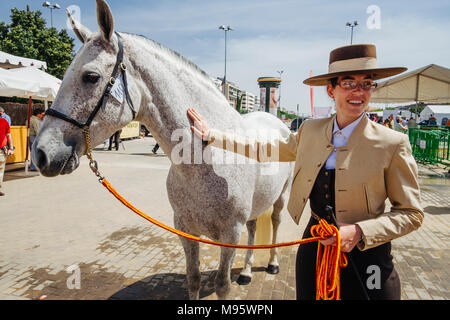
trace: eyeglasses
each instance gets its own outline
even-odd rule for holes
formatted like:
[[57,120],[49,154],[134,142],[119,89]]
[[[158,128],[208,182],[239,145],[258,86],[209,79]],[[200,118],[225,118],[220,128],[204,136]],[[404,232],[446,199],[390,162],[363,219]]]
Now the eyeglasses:
[[339,83],[340,87],[346,90],[353,90],[357,88],[357,87],[361,87],[363,90],[368,91],[376,88],[377,87],[377,83],[370,80],[364,80],[366,81],[359,82],[355,80],[344,80]]

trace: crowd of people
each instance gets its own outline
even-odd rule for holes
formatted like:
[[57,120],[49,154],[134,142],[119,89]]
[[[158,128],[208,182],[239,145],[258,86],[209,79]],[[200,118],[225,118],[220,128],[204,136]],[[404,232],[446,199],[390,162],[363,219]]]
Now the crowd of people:
[[418,125],[417,124],[413,116],[408,120],[406,117],[402,117],[399,115],[395,116],[392,114],[387,117],[383,122],[383,117],[379,117],[375,114],[370,114],[369,116],[370,120],[376,122],[396,131],[404,133],[408,133],[408,128],[416,127]]

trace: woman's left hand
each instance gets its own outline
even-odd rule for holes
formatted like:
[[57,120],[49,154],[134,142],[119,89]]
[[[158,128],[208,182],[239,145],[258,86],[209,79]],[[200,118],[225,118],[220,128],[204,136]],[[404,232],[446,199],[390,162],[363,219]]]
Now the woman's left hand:
[[[339,223],[339,232],[341,240],[341,252],[350,252],[357,244],[361,240],[362,230],[358,225],[354,224]],[[319,241],[324,245],[330,245],[335,246],[336,242],[336,235],[325,240]]]

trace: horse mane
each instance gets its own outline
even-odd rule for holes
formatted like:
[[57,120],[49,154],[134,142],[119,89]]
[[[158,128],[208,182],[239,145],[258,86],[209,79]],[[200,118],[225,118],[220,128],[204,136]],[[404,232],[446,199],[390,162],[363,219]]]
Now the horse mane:
[[147,41],[147,42],[161,50],[166,52],[170,54],[179,60],[185,65],[193,69],[198,72],[209,80],[211,81],[212,79],[210,75],[208,74],[194,63],[179,53],[161,44],[156,41],[149,38],[143,35],[139,35],[125,32],[120,32],[122,33],[139,38],[141,38]]

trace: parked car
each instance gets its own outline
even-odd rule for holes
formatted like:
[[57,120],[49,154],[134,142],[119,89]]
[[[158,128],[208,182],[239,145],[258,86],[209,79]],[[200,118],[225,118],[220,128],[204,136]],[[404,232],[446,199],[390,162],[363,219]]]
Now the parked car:
[[294,132],[296,132],[302,123],[308,119],[310,118],[304,117],[298,117],[300,118],[295,118],[291,123],[290,130]]

